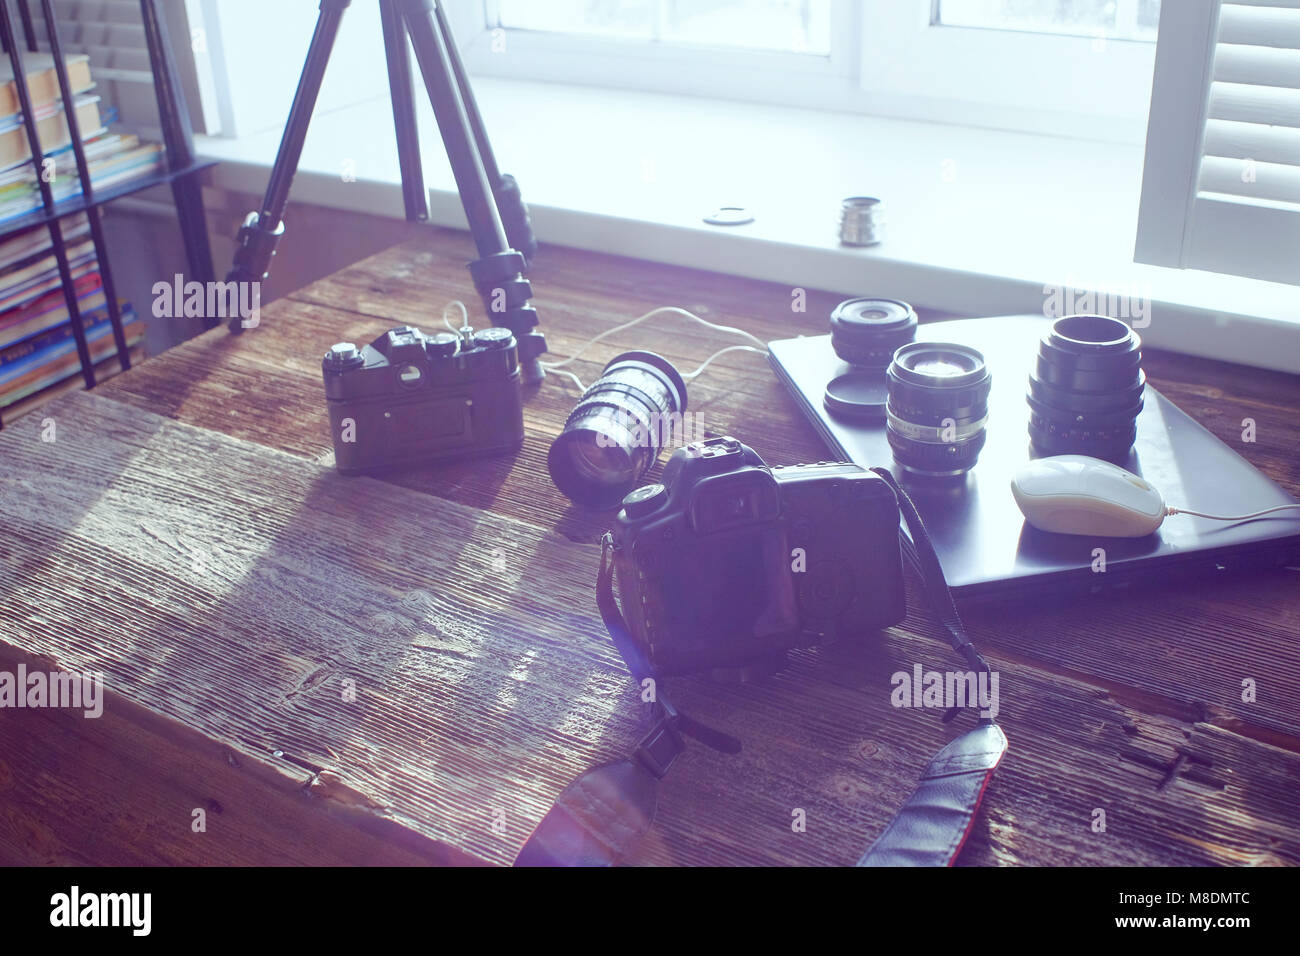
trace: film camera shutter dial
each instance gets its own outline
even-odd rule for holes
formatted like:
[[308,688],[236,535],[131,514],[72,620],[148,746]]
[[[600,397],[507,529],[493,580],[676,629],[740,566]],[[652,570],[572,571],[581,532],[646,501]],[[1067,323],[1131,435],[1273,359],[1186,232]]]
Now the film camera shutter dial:
[[508,347],[514,334],[507,328],[494,326],[478,330],[473,333],[473,340],[476,347],[495,349]]
[[459,340],[458,336],[450,332],[440,332],[428,338],[426,342],[426,350],[431,357],[443,357],[454,355],[457,350]]

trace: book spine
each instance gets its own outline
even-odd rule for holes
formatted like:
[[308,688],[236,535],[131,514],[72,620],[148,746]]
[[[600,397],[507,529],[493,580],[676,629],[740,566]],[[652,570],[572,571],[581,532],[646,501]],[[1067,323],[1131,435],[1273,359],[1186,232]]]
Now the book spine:
[[[47,347],[68,339],[72,337],[72,324],[70,320],[66,320],[53,328],[43,331],[29,338],[0,350],[0,368],[18,361]],[[88,332],[109,320],[108,313],[103,310],[81,315],[83,329]]]
[[[27,376],[39,371],[44,366],[73,354],[73,343],[68,340],[45,346],[39,351],[23,357],[0,368],[0,395],[9,389],[14,380]],[[91,349],[92,356],[103,350],[112,348],[112,338],[107,336],[110,323],[101,323],[87,334],[88,345],[102,342]],[[123,327],[135,323],[141,325],[132,310],[123,314]]]

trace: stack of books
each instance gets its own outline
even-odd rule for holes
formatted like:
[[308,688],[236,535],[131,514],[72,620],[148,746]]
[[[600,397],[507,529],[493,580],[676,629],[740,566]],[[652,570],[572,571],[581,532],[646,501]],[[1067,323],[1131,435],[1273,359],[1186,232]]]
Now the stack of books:
[[[53,58],[48,54],[24,54],[26,82],[46,162],[38,168],[24,126],[17,84],[8,60],[0,57],[0,406],[9,418],[39,403],[51,392],[78,384],[82,378],[68,298],[73,297],[98,379],[119,369],[103,284],[85,212],[62,220],[62,232],[73,288],[64,290],[48,229],[19,224],[16,233],[4,238],[5,224],[28,217],[42,208],[41,181],[48,183],[57,204],[80,196],[82,188]],[[88,56],[75,54],[65,60],[91,183],[97,193],[148,176],[162,165],[162,149],[156,144],[142,144],[134,134],[109,134],[94,89]],[[133,361],[140,357],[145,325],[127,303],[119,303],[124,332]]]
[[[5,408],[67,380],[80,380],[80,364],[67,302],[47,229],[35,229],[0,243],[0,408]],[[105,375],[116,370],[115,347],[102,283],[89,234],[89,224],[84,214],[65,221],[65,242],[78,310],[92,360]],[[145,323],[137,317],[129,304],[120,303],[121,319],[133,361],[141,355],[138,346],[144,337]]]
[[[50,54],[30,53],[24,55],[24,68],[40,141],[48,159],[43,169],[34,166],[21,112],[16,80],[8,60],[0,59],[0,226],[35,212],[43,206],[38,179],[48,181],[57,203],[80,195],[82,191],[66,116],[60,96],[54,61]],[[95,94],[88,56],[80,54],[64,58],[92,186],[97,192],[128,183],[157,171],[162,165],[162,146],[142,142],[134,135],[110,134],[104,124],[113,121],[112,113],[101,115],[99,97]]]

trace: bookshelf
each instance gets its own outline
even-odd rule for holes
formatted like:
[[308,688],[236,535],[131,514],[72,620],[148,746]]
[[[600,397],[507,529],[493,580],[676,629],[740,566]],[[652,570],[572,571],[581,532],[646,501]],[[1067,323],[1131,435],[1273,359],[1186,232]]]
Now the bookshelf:
[[[80,120],[84,107],[70,73],[78,67],[77,58],[66,55],[53,0],[17,0],[18,32],[7,0],[0,0],[0,41],[13,78],[12,85],[20,118],[16,127],[30,149],[30,156],[17,167],[32,170],[39,199],[32,210],[0,222],[0,246],[21,244],[23,235],[45,230],[58,278],[57,289],[61,297],[76,355],[76,369],[70,377],[0,407],[0,424],[79,384],[89,389],[110,375],[130,368],[142,353],[128,343],[123,312],[118,301],[99,213],[103,206],[119,198],[162,185],[170,185],[179,223],[190,278],[207,283],[214,278],[198,172],[214,164],[196,159],[190,121],[159,0],[140,0],[139,7],[162,137],[161,163],[145,174],[96,187]],[[79,303],[78,280],[84,273],[84,265],[74,266],[64,225],[72,220],[74,231],[82,229],[83,216],[101,283],[112,349],[107,352],[89,331]],[[36,102],[31,87],[34,74],[32,63],[43,64],[42,56],[51,61],[57,109],[70,143],[49,142],[50,111],[46,103]],[[80,191],[58,198],[44,171],[57,168],[60,155],[66,164],[70,149]],[[43,30],[37,31],[32,7],[36,7]],[[96,325],[100,340],[105,332]]]

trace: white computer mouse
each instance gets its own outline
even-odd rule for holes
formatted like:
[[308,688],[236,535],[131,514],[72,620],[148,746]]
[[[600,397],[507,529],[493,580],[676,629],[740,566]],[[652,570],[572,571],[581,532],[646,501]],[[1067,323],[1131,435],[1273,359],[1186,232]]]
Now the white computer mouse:
[[1141,537],[1152,533],[1161,525],[1166,514],[1166,507],[1161,493],[1141,478],[1109,462],[1083,455],[1063,455],[1029,461],[1017,471],[1011,482],[1012,493],[1027,522],[1044,531],[1069,534],[1118,537]]

